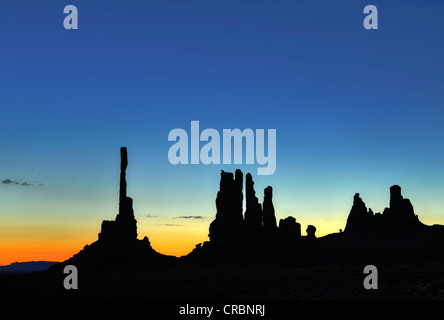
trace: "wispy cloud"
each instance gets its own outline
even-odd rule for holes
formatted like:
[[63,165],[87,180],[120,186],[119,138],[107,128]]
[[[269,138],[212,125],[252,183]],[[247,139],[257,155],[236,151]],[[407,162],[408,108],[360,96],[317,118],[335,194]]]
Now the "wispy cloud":
[[147,215],[143,215],[143,217],[152,218],[158,218],[159,216],[158,215],[146,214]]
[[173,218],[174,219],[205,219],[205,217],[201,216],[180,216]]
[[34,183],[30,183],[21,179],[17,180],[12,180],[8,178],[5,179],[0,182],[5,185],[15,185],[28,187],[29,186],[42,186],[43,184],[36,181]]

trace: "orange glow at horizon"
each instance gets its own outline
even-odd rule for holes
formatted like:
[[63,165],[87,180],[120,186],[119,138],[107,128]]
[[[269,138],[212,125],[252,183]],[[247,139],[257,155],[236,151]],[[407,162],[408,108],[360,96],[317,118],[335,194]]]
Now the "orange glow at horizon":
[[[90,244],[98,240],[97,235],[100,230],[93,223],[86,227],[75,226],[70,229],[66,228],[47,227],[19,228],[9,225],[0,226],[0,265],[6,265],[15,262],[38,261],[65,261],[81,250],[85,245]],[[208,240],[208,229],[210,221],[206,219],[202,221],[185,221],[170,220],[156,221],[157,224],[143,222],[138,224],[138,240],[147,235],[153,249],[162,254],[179,257],[186,255],[192,251],[196,245]],[[325,219],[319,218],[309,220],[317,228],[316,237],[322,237],[332,233],[336,233],[345,228],[346,219]],[[444,224],[443,219],[433,219],[437,216],[433,216],[421,221],[427,225],[438,224]],[[302,220],[301,225],[301,234],[305,237],[307,225]],[[167,221],[176,223],[162,223]]]
[[86,245],[95,241],[91,228],[81,229],[77,226],[68,228],[65,226],[58,226],[54,225],[50,226],[28,226],[4,225],[0,227],[0,265],[6,265],[15,262],[40,261],[62,261],[66,260],[82,249]]
[[[55,228],[56,226],[49,227],[39,226],[18,227],[15,225],[4,225],[0,227],[0,265],[6,265],[16,262],[39,261],[53,261],[58,262],[65,261],[84,248],[85,245],[90,244],[98,240],[97,235],[101,228],[84,227],[80,229],[79,226],[72,228],[63,227]],[[201,243],[208,240],[208,226],[199,222],[197,224],[163,225],[152,225],[148,228],[138,227],[138,239],[142,239],[147,236],[153,249],[162,254],[179,257],[190,253],[194,248],[196,244]]]
[[[84,230],[75,234],[71,232],[69,236],[61,232],[55,233],[48,230],[42,230],[41,232],[25,234],[22,233],[12,234],[10,230],[8,237],[0,237],[0,265],[6,265],[15,262],[38,261],[63,261],[68,259],[81,250],[85,245],[93,243],[97,240],[97,230]],[[199,223],[195,225],[153,225],[147,228],[138,228],[138,238],[141,239],[147,235],[153,249],[159,253],[178,257],[186,255],[192,251],[196,245],[208,240],[208,225],[205,223]],[[302,225],[302,234],[305,235],[305,227]],[[318,234],[318,236],[322,236],[324,232]]]
[[138,238],[141,239],[146,235],[151,243],[151,247],[159,253],[166,255],[170,255],[178,257],[186,255],[192,251],[195,247],[198,244],[208,240],[208,224],[200,222],[196,224],[166,225],[157,225],[138,229]]

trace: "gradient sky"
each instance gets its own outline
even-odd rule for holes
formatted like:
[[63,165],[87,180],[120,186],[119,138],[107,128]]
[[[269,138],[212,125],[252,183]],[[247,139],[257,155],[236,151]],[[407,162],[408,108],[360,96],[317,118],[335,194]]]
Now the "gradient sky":
[[[55,1],[1,0],[0,8],[0,264],[33,260],[65,260],[96,239],[102,220],[113,220],[118,211],[119,147],[128,146],[129,167],[127,171],[128,195],[133,198],[140,239],[147,235],[154,249],[162,253],[180,256],[192,250],[196,244],[207,240],[208,228],[216,213],[215,200],[219,186],[220,170],[252,172],[258,199],[263,201],[263,188],[273,186],[277,220],[292,215],[300,222],[304,235],[307,224],[316,225],[318,237],[343,229],[356,191],[374,212],[382,212],[389,203],[389,186],[400,184],[404,196],[410,199],[421,221],[427,224],[444,223],[444,25],[442,21],[444,2],[436,0],[392,1],[264,1],[257,0],[191,1]],[[191,120],[199,120],[201,129],[277,129],[277,166],[274,176],[256,176],[257,165],[171,165],[168,160],[168,133],[176,127],[190,131]],[[79,11],[79,30],[65,30],[63,8],[69,4],[76,5]],[[369,4],[377,5],[379,15],[379,30],[365,30],[363,8]]]

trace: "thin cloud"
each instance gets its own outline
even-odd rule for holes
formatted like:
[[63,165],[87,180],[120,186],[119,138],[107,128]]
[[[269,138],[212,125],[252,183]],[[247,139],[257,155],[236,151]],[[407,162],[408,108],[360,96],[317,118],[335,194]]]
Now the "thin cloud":
[[0,182],[5,185],[16,185],[28,187],[29,186],[41,186],[44,184],[37,182],[39,181],[35,181],[35,183],[29,183],[26,181],[22,181],[22,179],[18,180],[12,180],[8,178],[5,179]]
[[14,181],[13,181],[9,179],[6,179],[2,181],[2,184],[14,184]]
[[142,216],[145,216],[143,217],[152,218],[157,218],[160,216],[156,215],[147,214]]
[[201,216],[179,216],[177,217],[173,218],[175,219],[205,219],[205,217]]

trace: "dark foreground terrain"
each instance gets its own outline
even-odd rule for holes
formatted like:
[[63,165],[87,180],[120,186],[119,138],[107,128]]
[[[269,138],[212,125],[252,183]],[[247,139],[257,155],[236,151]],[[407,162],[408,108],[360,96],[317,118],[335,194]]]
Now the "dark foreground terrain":
[[196,300],[246,300],[250,301],[277,300],[385,299],[444,299],[444,262],[435,263],[383,264],[378,266],[378,289],[366,290],[362,284],[367,275],[363,273],[364,265],[293,265],[284,267],[271,265],[261,266],[244,265],[228,266],[172,267],[145,271],[96,273],[83,273],[79,269],[77,290],[66,290],[63,286],[64,275],[45,272],[22,274],[0,274],[1,298],[22,299],[129,299],[156,300],[177,300],[185,302]]

